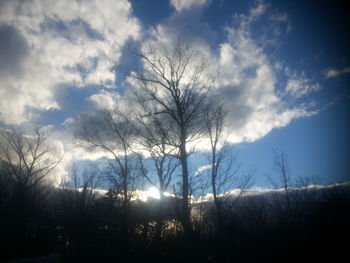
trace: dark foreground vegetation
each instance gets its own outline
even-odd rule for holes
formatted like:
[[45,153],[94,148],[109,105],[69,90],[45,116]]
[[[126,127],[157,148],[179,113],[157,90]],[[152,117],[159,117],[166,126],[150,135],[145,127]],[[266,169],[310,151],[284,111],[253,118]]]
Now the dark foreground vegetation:
[[330,257],[335,262],[347,253],[348,245],[350,214],[350,184],[316,188],[312,186],[289,190],[287,200],[285,191],[271,191],[260,193],[247,192],[238,199],[233,197],[226,199],[219,222],[215,208],[211,201],[192,204],[192,215],[193,233],[183,233],[178,215],[180,206],[175,198],[167,198],[163,200],[133,201],[126,207],[117,199],[108,194],[104,195],[94,193],[88,185],[79,190],[68,188],[54,188],[44,184],[34,185],[26,185],[15,180],[5,181],[8,175],[2,164],[0,192],[0,234],[1,261],[8,261],[23,258],[30,258],[49,255],[55,253],[60,262],[254,262],[306,260],[313,261]]

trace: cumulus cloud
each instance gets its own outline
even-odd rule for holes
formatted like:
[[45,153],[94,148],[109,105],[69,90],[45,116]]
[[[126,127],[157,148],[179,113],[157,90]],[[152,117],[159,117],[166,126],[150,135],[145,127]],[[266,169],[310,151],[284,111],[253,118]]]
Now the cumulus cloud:
[[219,49],[218,62],[217,93],[221,95],[225,100],[229,112],[228,117],[227,137],[229,142],[233,143],[237,143],[245,141],[251,142],[261,138],[275,128],[287,126],[294,118],[307,117],[317,113],[317,111],[311,110],[305,105],[291,105],[279,89],[279,80],[281,75],[287,79],[287,86],[284,92],[289,92],[297,97],[301,97],[309,93],[320,89],[319,84],[313,84],[306,77],[295,74],[287,74],[275,66],[276,62],[270,59],[263,46],[258,45],[251,32],[251,25],[267,12],[267,6],[260,1],[257,6],[253,7],[248,15],[244,15],[236,16],[236,21],[235,26],[226,27],[227,41],[221,44]]
[[60,109],[56,96],[64,86],[83,87],[87,85],[102,85],[106,87],[114,87],[115,75],[113,67],[121,55],[120,49],[129,38],[138,38],[140,29],[139,21],[132,15],[131,4],[126,0],[87,0],[83,2],[76,0],[51,1],[45,0],[11,1],[7,0],[0,3],[0,77],[2,85],[0,96],[2,100],[0,107],[0,119],[7,124],[19,124],[34,117],[32,113],[39,110]]
[[[255,35],[252,28],[265,16],[272,22],[273,29],[279,23],[290,24],[289,17],[285,14],[269,10],[269,6],[262,1],[258,1],[250,10],[247,15],[239,14],[234,15],[234,20],[231,26],[225,26],[226,40],[217,47],[212,47],[205,38],[198,37],[197,32],[187,33],[185,41],[198,53],[199,57],[205,57],[210,61],[207,75],[214,76],[215,83],[213,99],[219,99],[224,101],[228,112],[225,133],[229,143],[252,142],[263,137],[273,129],[286,126],[294,119],[311,116],[319,112],[311,108],[309,104],[295,104],[295,99],[289,101],[288,97],[301,98],[312,92],[317,92],[320,88],[319,84],[312,81],[306,77],[304,73],[299,74],[291,70],[278,61],[272,59],[265,50],[266,44],[272,43],[281,35],[272,33],[267,36],[271,39],[262,43],[260,37]],[[171,47],[176,41],[177,37],[182,35],[183,28],[172,22],[177,20],[173,17],[168,22],[157,26],[150,32],[150,37],[143,42],[144,49],[150,44],[157,50]],[[197,147],[206,149],[208,145],[204,138],[203,143],[198,143]],[[285,85],[281,82],[281,78],[285,80]],[[183,17],[181,14],[174,14]]]
[[345,74],[350,73],[350,67],[347,67],[343,69],[329,69],[324,72],[324,74],[325,78],[329,79],[330,78],[339,77],[337,76]]
[[[83,87],[91,85],[105,87],[88,98],[94,109],[112,109],[117,106],[127,110],[131,106],[128,89],[122,95],[115,92],[116,75],[114,68],[121,58],[121,47],[131,38],[140,39],[140,23],[132,14],[131,4],[126,0],[69,0],[56,1],[44,0],[12,1],[6,0],[0,2],[0,80],[2,84],[0,91],[0,120],[8,124],[19,124],[33,118],[35,112],[52,109],[60,109],[61,105],[57,101],[57,94],[66,86]],[[214,40],[215,34],[208,24],[201,20],[201,13],[181,12],[209,4],[211,0],[170,0],[177,12],[167,20],[145,31],[140,42],[141,50],[151,45],[158,49],[170,49],[181,35],[199,55],[194,60],[204,57],[210,61],[204,81],[214,80],[213,99],[224,100],[228,111],[225,134],[230,143],[252,142],[263,137],[273,129],[286,126],[294,119],[311,116],[318,113],[307,104],[295,104],[295,98],[299,99],[320,89],[319,85],[306,77],[304,73],[294,72],[269,56],[265,49],[266,45],[275,43],[282,33],[280,25],[284,25],[284,30],[289,31],[291,24],[287,14],[270,11],[270,6],[258,0],[246,15],[238,14],[233,16],[233,21],[224,27],[224,38],[219,45]],[[94,160],[106,156],[102,153],[92,153],[76,147],[72,138],[66,131],[56,131],[54,138],[62,143],[67,160],[84,159]],[[255,36],[252,29],[264,16],[272,25],[270,33],[261,38]],[[329,70],[325,75],[328,79],[350,71],[346,68],[342,70]],[[75,119],[69,118],[60,125],[65,129],[75,125]],[[136,85],[135,80],[127,79],[123,88]],[[205,149],[209,144],[201,143],[198,148]],[[286,80],[280,83],[281,76]],[[293,97],[292,103],[287,99]]]
[[177,12],[181,12],[181,11],[195,7],[198,7],[203,6],[211,2],[211,0],[170,0],[171,5],[175,8]]

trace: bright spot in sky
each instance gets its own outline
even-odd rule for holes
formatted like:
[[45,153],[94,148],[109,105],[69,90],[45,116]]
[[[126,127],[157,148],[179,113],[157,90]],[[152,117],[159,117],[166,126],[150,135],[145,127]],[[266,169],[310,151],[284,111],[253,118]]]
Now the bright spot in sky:
[[142,193],[142,199],[143,201],[147,201],[148,198],[160,199],[160,195],[159,191],[156,187],[152,187]]

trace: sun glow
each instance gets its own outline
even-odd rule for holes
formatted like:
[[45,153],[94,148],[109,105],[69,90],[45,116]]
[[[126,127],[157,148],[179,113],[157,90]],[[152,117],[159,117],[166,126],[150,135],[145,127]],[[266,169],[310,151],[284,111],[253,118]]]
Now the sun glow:
[[147,201],[148,199],[149,198],[160,199],[160,195],[159,191],[156,187],[152,187],[142,193],[142,198],[140,198],[144,201]]

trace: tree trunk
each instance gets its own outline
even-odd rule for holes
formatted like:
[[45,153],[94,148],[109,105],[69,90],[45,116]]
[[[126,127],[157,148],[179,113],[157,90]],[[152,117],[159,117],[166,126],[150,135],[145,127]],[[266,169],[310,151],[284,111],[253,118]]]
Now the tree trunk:
[[182,204],[182,222],[185,234],[191,233],[192,229],[190,217],[189,198],[189,180],[188,165],[187,160],[186,143],[182,142],[180,146],[180,159],[182,167],[182,199],[183,197]]
[[164,222],[164,203],[163,205],[164,199],[164,188],[162,183],[160,183],[159,189],[159,193],[160,201],[158,204],[157,224],[156,227],[156,241],[158,242],[161,240],[162,230]]

